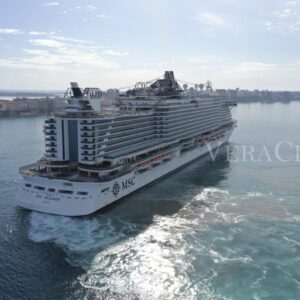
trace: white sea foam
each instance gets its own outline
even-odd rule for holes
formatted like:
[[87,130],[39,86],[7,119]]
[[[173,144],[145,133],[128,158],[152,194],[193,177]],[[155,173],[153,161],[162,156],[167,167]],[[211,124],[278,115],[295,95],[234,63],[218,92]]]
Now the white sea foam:
[[291,215],[288,219],[289,221],[298,223],[299,221],[300,223],[300,215]]
[[[52,241],[62,246],[67,252],[70,263],[82,266],[87,272],[79,278],[81,285],[94,291],[113,293],[120,293],[126,295],[136,295],[142,299],[193,299],[197,299],[200,295],[205,299],[226,299],[217,294],[212,285],[213,278],[217,276],[217,272],[213,269],[196,284],[192,282],[189,274],[193,269],[194,256],[193,251],[196,247],[197,251],[213,258],[216,264],[234,261],[238,261],[245,264],[251,262],[251,258],[247,256],[223,256],[208,246],[202,243],[199,234],[208,230],[211,223],[219,222],[226,223],[236,223],[243,222],[244,216],[222,211],[222,205],[228,204],[232,198],[228,191],[215,188],[205,188],[191,201],[187,203],[173,216],[154,216],[153,223],[144,229],[138,228],[136,224],[103,215],[81,218],[71,218],[34,213],[30,215],[29,237],[36,242]],[[199,205],[193,206],[198,202],[204,202]]]
[[262,283],[266,278],[267,274],[268,274],[269,270],[267,267],[263,267],[261,271],[262,271],[262,272],[261,276],[256,279],[251,285],[251,287],[257,289],[261,287]]
[[213,187],[206,187],[197,195],[196,195],[194,199],[197,200],[201,200],[205,201],[208,200],[212,201],[212,200],[221,198],[222,199],[227,199],[229,196],[230,195],[228,191]]
[[[100,215],[96,217],[86,218],[70,218],[40,214],[41,213],[31,213],[29,235],[32,240],[39,242],[52,241],[62,246],[68,252],[72,264],[72,254],[77,254],[75,262],[86,269],[86,273],[79,278],[81,284],[90,290],[128,295],[136,295],[142,299],[173,299],[180,298],[195,300],[200,294],[207,299],[224,299],[219,296],[210,285],[212,278],[217,274],[213,272],[196,285],[192,283],[189,274],[193,267],[194,256],[189,254],[195,245],[184,242],[185,235],[193,235],[194,220],[182,217],[180,212],[172,216],[155,216],[152,224],[143,231],[137,232],[130,237],[123,232],[133,231],[137,230],[133,224]],[[196,243],[198,251],[207,252],[206,247],[197,240],[192,243]],[[207,227],[203,226],[203,231]]]
[[294,222],[300,222],[300,215],[296,215],[291,213],[288,208],[281,205],[280,205],[282,208],[284,212],[287,217],[287,221]]
[[214,242],[219,241],[223,242],[232,241],[234,237],[234,235],[227,235],[229,236],[224,237],[226,236],[220,236],[214,239]]
[[283,239],[290,243],[290,244],[300,246],[300,242],[286,236],[283,236]]
[[[33,241],[40,242],[53,241],[57,244],[61,245],[68,250],[74,252],[81,252],[90,250],[94,248],[96,249],[100,249],[120,239],[125,235],[123,231],[124,227],[121,230],[117,229],[111,218],[103,216],[99,216],[91,218],[73,218],[50,215],[32,212],[30,218],[30,223],[29,236]],[[133,224],[127,224],[126,229],[135,229]]]
[[[210,222],[233,223],[237,224],[245,221],[246,217],[243,215],[228,211],[228,208],[239,206],[235,201],[236,197],[230,194],[228,190],[224,190],[217,188],[214,187],[210,188],[204,188],[199,194],[195,196],[191,202],[185,206],[193,210],[193,205],[194,201],[202,203],[201,211],[199,214],[199,219]],[[231,204],[234,203],[234,205]]]
[[190,266],[187,258],[183,259],[187,251],[181,240],[186,227],[186,223],[184,219],[171,217],[156,217],[153,224],[140,234],[117,244],[112,245],[95,256],[92,264],[87,274],[80,278],[82,285],[86,287],[100,289],[104,291],[123,293],[130,293],[138,295],[143,299],[175,299],[177,294],[182,296],[185,292],[186,299],[194,299],[196,295],[195,287],[186,290],[186,286],[190,284],[188,276],[186,272]]
[[254,192],[249,192],[245,195],[248,197],[263,197],[266,195],[260,192],[256,192],[258,191]]
[[214,263],[219,264],[219,263],[230,262],[238,261],[239,262],[245,263],[245,264],[253,262],[253,259],[249,256],[238,256],[230,257],[221,255],[220,253],[216,251],[211,249],[209,252],[211,256],[213,259]]

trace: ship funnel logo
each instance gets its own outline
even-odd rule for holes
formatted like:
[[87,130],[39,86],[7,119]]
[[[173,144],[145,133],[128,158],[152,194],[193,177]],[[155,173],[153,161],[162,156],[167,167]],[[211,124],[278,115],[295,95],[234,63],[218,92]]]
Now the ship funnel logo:
[[120,190],[120,186],[118,182],[115,182],[114,186],[113,184],[112,193],[116,196],[117,196]]

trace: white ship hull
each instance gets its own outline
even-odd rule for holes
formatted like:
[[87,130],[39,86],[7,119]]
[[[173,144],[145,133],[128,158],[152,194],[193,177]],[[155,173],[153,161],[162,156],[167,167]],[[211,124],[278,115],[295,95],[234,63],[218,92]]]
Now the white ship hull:
[[[170,160],[150,169],[144,173],[134,171],[110,181],[106,182],[76,182],[59,179],[53,179],[37,176],[29,176],[23,175],[25,184],[20,190],[17,196],[18,205],[24,208],[36,211],[67,216],[77,216],[88,215],[122,198],[127,195],[164,176],[186,165],[196,159],[208,153],[210,150],[215,149],[228,142],[233,130],[233,127],[225,132],[224,136],[203,146],[188,151],[183,154],[178,153]],[[66,185],[68,190],[72,190],[73,194],[64,194],[58,193],[58,190],[66,189]],[[88,195],[77,195],[78,191],[85,191]],[[45,187],[43,191],[35,188],[35,186]],[[48,188],[53,188],[56,192],[49,192]]]

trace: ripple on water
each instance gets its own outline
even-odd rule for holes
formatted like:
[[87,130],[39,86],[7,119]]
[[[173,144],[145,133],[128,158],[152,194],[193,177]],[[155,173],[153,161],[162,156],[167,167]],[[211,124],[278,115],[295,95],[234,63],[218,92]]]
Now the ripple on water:
[[[71,264],[83,267],[86,271],[78,280],[88,293],[99,294],[120,294],[132,299],[233,299],[232,294],[239,298],[244,294],[249,298],[261,299],[269,293],[267,286],[273,281],[269,276],[269,268],[274,261],[269,257],[273,255],[264,245],[264,239],[275,239],[274,244],[279,243],[277,229],[263,231],[257,228],[259,222],[253,223],[247,216],[239,213],[240,202],[246,199],[232,195],[228,191],[217,188],[203,188],[190,201],[186,202],[178,212],[171,215],[155,215],[151,224],[135,223],[131,216],[130,222],[120,216],[96,214],[90,217],[72,218],[31,213],[30,218],[29,237],[36,242],[52,241],[64,248],[68,255],[68,260]],[[293,236],[285,235],[281,239],[293,245],[294,250],[298,245]],[[263,227],[274,229],[270,224],[264,222]],[[277,255],[293,249],[283,248]],[[245,286],[243,292],[237,292],[239,286]],[[247,197],[264,197],[256,194]],[[238,204],[234,207],[230,204],[233,201]],[[293,280],[298,281],[292,274]]]

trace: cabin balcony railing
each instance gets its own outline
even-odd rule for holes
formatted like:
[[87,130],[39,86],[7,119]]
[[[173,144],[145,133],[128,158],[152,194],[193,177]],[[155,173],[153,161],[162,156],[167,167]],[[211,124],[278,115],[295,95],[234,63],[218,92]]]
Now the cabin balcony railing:
[[86,145],[84,146],[82,146],[81,149],[84,150],[88,151],[91,150],[95,150],[95,146],[89,147]]
[[90,163],[94,163],[95,162],[95,158],[93,157],[89,158],[82,158],[81,161],[85,163],[90,162]]
[[44,156],[45,158],[49,160],[57,160],[57,154],[55,153],[46,153],[45,151]]
[[94,129],[88,128],[81,128],[81,131],[86,132],[90,132],[94,131]]
[[81,149],[80,154],[81,152],[81,156],[91,155],[95,155],[95,149]]
[[46,149],[46,153],[55,153],[58,151],[55,149]]
[[46,143],[46,145],[45,143],[46,147],[51,147],[49,148],[54,147],[58,146],[57,145],[56,143]]
[[56,138],[52,137],[50,138],[48,137],[45,139],[47,142],[56,141]]
[[81,144],[86,145],[90,145],[95,144],[95,141],[81,141]]
[[49,136],[56,136],[56,133],[52,133],[54,132],[50,133],[46,133],[44,134],[48,137]]
[[46,138],[47,137],[52,136],[56,136],[56,133],[45,133]]
[[91,135],[86,134],[85,136],[85,134],[81,134],[81,138],[94,138],[94,135],[93,134]]
[[44,129],[47,130],[52,130],[56,129],[56,126],[54,125],[44,125]]
[[56,123],[55,119],[49,119],[44,122],[47,124],[55,124]]
[[81,121],[80,124],[83,125],[91,125],[95,124],[95,121],[93,120],[88,120],[90,121],[85,120],[83,121]]
[[111,165],[100,164],[90,165],[79,164],[78,167],[79,169],[83,169],[88,170],[101,171],[105,170],[106,171],[110,171],[118,169],[123,168],[123,164]]
[[56,130],[54,128],[48,129],[45,128],[44,131],[44,133],[49,134],[55,134],[56,132]]
[[81,152],[81,156],[93,156],[94,158],[95,154],[95,151],[92,151],[92,153],[87,153]]
[[66,167],[67,166],[74,167],[72,166],[77,166],[77,163],[72,163],[68,160],[62,160],[64,161],[58,160],[60,161],[54,161],[52,160],[50,161],[44,158],[42,158],[36,162],[40,165],[50,165],[55,167],[56,166],[60,166],[58,167],[62,166]]

